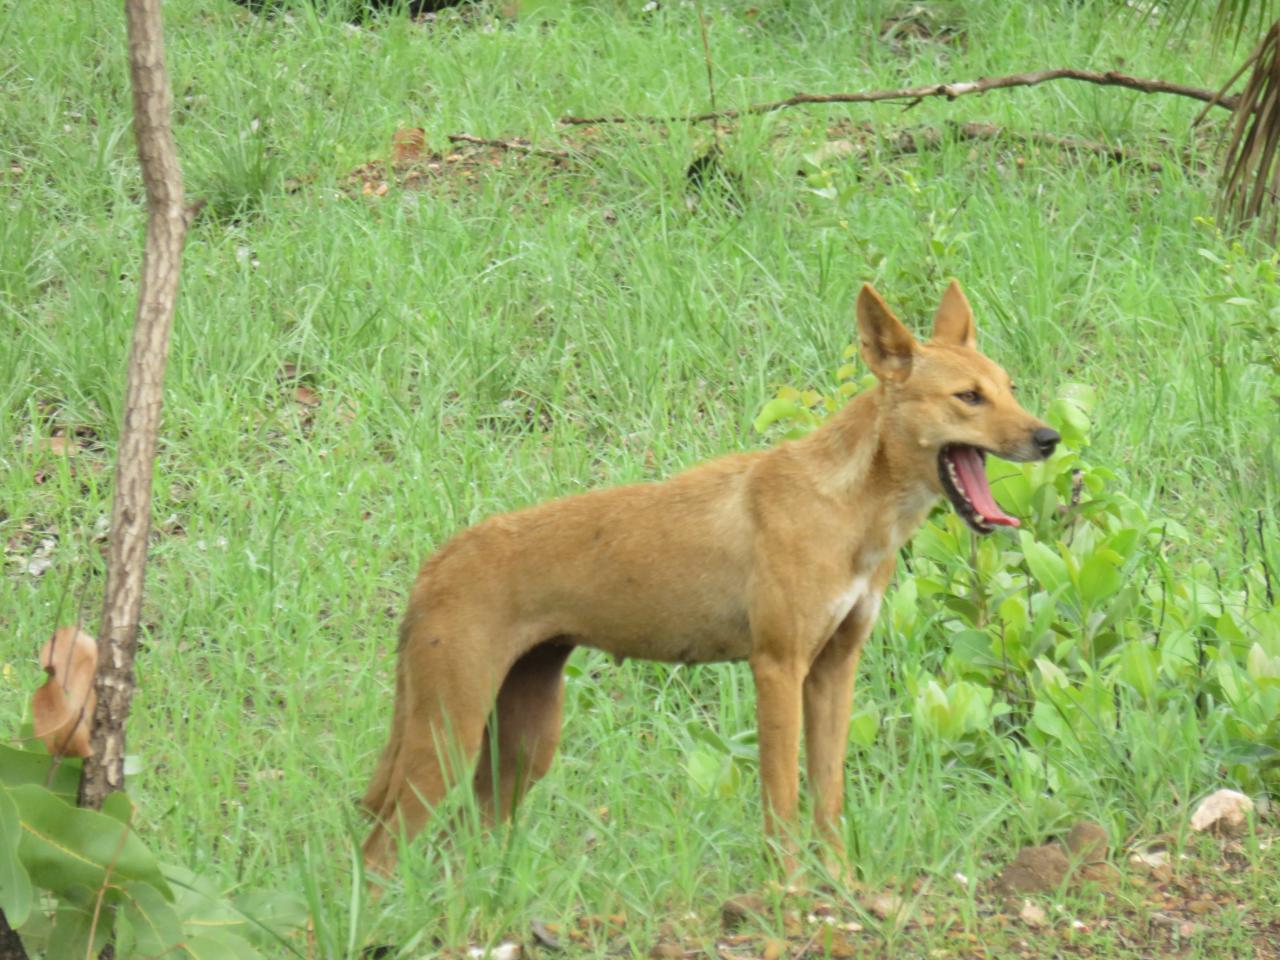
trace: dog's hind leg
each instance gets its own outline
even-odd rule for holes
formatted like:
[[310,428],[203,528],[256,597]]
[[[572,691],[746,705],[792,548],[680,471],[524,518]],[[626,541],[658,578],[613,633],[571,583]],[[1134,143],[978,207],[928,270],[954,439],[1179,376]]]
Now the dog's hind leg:
[[507,818],[527,789],[549,769],[560,738],[564,692],[563,667],[574,647],[569,643],[549,641],[532,649],[514,663],[502,684],[486,730],[474,778],[474,790],[488,818],[498,820]]
[[450,633],[438,622],[449,618],[411,618],[407,619],[397,672],[398,693],[391,736],[366,797],[376,822],[364,845],[365,862],[372,870],[387,871],[395,861],[397,831],[410,838],[424,826],[431,810],[453,784],[467,780],[483,742],[486,719],[493,704],[505,664],[496,663],[483,640],[464,631]]

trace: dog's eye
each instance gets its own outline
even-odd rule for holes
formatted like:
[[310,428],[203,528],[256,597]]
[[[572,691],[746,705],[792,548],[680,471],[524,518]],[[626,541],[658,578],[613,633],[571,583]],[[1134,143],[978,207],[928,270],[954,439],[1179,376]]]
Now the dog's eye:
[[970,390],[957,393],[953,396],[970,406],[975,406],[982,402],[983,399],[982,394],[975,390]]

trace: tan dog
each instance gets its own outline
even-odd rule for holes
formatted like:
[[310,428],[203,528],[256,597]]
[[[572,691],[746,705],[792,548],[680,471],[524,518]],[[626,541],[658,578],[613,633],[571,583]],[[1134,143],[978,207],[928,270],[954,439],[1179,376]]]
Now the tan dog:
[[1018,523],[994,504],[983,465],[986,451],[1015,462],[1049,457],[1060,436],[1017,404],[1008,374],[976,350],[972,311],[957,282],[950,284],[937,311],[933,339],[919,344],[868,284],[861,291],[856,306],[862,356],[879,381],[813,434],[768,450],[725,456],[666,480],[580,494],[489,519],[457,535],[423,565],[401,628],[394,712],[389,740],[363,802],[377,821],[363,849],[369,867],[384,871],[395,863],[397,828],[415,834],[451,784],[470,777],[484,810],[501,818],[529,785],[547,771],[560,737],[564,662],[577,645],[594,647],[616,655],[679,663],[748,660],[754,677],[766,832],[781,836],[797,814],[801,728],[807,736],[807,765],[817,827],[838,859],[844,759],[855,668],[901,548],[943,493],[978,533]]

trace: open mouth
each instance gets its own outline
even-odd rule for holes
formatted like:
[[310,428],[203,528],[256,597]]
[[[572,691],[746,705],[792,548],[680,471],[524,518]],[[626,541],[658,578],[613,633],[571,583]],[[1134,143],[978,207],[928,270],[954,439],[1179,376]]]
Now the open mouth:
[[977,447],[960,444],[952,444],[942,448],[938,456],[939,474],[943,487],[957,512],[976,532],[984,534],[991,533],[995,525],[1017,527],[1021,525],[1019,520],[1004,513],[994,500],[985,471],[985,451]]

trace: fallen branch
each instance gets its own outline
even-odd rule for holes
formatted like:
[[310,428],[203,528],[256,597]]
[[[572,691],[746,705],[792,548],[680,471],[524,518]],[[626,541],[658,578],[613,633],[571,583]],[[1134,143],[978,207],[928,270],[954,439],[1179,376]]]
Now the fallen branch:
[[448,134],[448,140],[452,143],[465,143],[490,147],[560,160],[568,160],[572,159],[570,152],[536,147],[525,141],[516,139],[508,140],[482,138],[465,133]]
[[561,117],[559,123],[567,125],[591,125],[634,122],[649,123],[693,123],[767,113],[798,105],[816,104],[906,101],[906,106],[911,107],[928,97],[946,97],[949,101],[967,95],[984,93],[991,90],[1031,86],[1062,79],[1076,80],[1103,86],[1118,86],[1146,93],[1167,93],[1191,98],[1232,111],[1238,102],[1238,96],[1222,97],[1215,91],[1157,80],[1134,77],[1114,71],[1101,72],[1060,68],[956,83],[848,93],[820,94],[798,93],[784,100],[753,105],[741,110],[734,109],[716,110],[700,114],[675,117],[634,116]]

